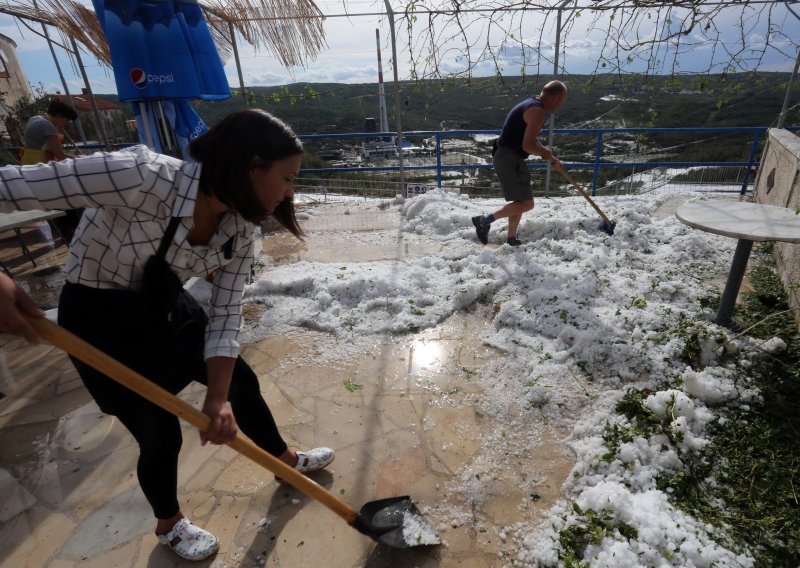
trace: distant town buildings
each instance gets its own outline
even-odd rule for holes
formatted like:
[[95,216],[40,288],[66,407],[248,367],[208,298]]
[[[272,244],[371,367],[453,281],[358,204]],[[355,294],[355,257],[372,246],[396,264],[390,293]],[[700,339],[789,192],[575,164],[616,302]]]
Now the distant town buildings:
[[[373,137],[365,137],[362,143],[362,158],[366,161],[384,160],[398,157],[398,149],[394,137],[379,136]],[[373,132],[377,132],[377,122],[375,118],[364,118],[363,132],[368,133]]]
[[[126,117],[122,106],[113,102],[95,96],[94,99],[100,115],[103,127],[111,144],[132,141],[136,139],[136,134],[126,122]],[[100,141],[101,137],[95,124],[96,120],[90,96],[85,88],[82,93],[71,96],[71,104],[66,95],[60,94],[52,95],[52,97],[73,106],[77,113],[87,137],[94,137],[95,142]]]

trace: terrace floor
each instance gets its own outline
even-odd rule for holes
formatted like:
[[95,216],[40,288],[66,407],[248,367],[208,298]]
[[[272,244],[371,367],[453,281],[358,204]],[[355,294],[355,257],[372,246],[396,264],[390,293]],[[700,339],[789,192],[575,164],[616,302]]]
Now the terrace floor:
[[[262,566],[289,568],[325,563],[333,567],[500,567],[513,549],[486,526],[536,521],[553,503],[574,462],[561,441],[567,433],[546,429],[530,433],[524,444],[509,442],[499,467],[492,463],[491,506],[458,523],[438,521],[449,507],[469,508],[469,495],[453,490],[465,465],[487,459],[480,445],[491,429],[474,405],[481,396],[480,371],[497,354],[478,340],[482,330],[491,323],[491,305],[452,317],[435,328],[374,345],[370,353],[328,364],[284,365],[287,355],[304,351],[313,362],[319,332],[301,331],[285,336],[271,336],[246,346],[243,353],[262,379],[262,390],[288,443],[298,449],[328,444],[337,450],[336,462],[313,479],[357,509],[369,500],[410,494],[446,544],[400,551],[384,548],[352,529],[334,513],[289,486],[278,485],[272,474],[226,447],[200,445],[196,430],[185,424],[179,472],[179,495],[187,517],[221,537],[221,547],[216,557],[201,563],[183,562],[155,540],[153,517],[135,479],[137,448],[128,432],[113,418],[100,413],[65,355],[49,345],[32,346],[10,336],[0,336],[0,533],[1,566],[69,567]],[[369,231],[400,225],[398,213],[376,208],[367,216],[352,215],[340,206],[325,206],[304,222],[310,238],[302,244],[281,237],[265,239],[262,247],[275,263],[321,260],[333,262],[391,259],[441,252],[401,230],[391,247],[371,245]],[[51,243],[46,225],[26,229],[23,234],[38,263],[35,268],[23,257],[13,233],[0,234],[0,257],[40,304],[55,307],[62,283],[66,246]],[[203,398],[202,385],[188,387],[180,396],[199,408]],[[245,310],[251,323],[259,317],[258,305]],[[536,494],[522,490],[536,479]],[[342,386],[347,380],[361,388],[349,390]]]
[[[33,346],[5,334],[0,340],[0,567],[141,567],[186,566],[295,568],[325,562],[334,568],[502,567],[515,552],[511,542],[492,527],[539,522],[553,505],[574,461],[563,440],[570,432],[539,424],[522,425],[520,440],[507,440],[478,410],[483,372],[499,353],[480,342],[481,333],[492,324],[494,305],[481,305],[467,313],[458,313],[435,327],[412,334],[376,340],[368,351],[319,363],[323,333],[299,329],[287,335],[270,335],[245,345],[243,353],[259,375],[263,392],[288,443],[297,450],[326,444],[337,450],[336,462],[312,478],[356,509],[370,500],[410,494],[446,544],[399,551],[383,547],[358,533],[331,511],[291,487],[277,484],[272,474],[227,447],[200,445],[196,430],[185,424],[179,471],[179,497],[187,517],[221,537],[221,548],[214,558],[198,563],[182,561],[155,540],[152,514],[134,476],[138,450],[130,434],[113,418],[100,413],[64,353],[48,345]],[[262,240],[265,267],[307,261],[336,263],[390,260],[442,253],[441,245],[400,230],[401,218],[392,208],[327,204],[302,217],[308,237],[304,243],[276,234]],[[64,243],[54,243],[46,224],[25,229],[22,234],[36,261],[35,268],[23,254],[14,233],[0,233],[0,259],[41,306],[55,307],[63,281]],[[466,473],[493,476],[480,490],[491,494],[484,507],[454,521],[453,511],[471,511],[472,500],[464,488]],[[203,386],[191,385],[180,396],[198,408],[203,401]],[[245,303],[246,328],[259,320],[262,307]],[[671,216],[684,197],[665,202],[654,217]],[[390,244],[369,235],[398,228]],[[495,447],[482,447],[482,440],[496,440]]]

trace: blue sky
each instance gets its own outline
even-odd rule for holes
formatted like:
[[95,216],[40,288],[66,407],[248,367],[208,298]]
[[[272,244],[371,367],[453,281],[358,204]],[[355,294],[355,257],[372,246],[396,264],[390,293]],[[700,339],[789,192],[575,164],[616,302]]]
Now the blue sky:
[[[300,81],[315,82],[373,83],[378,80],[375,29],[380,29],[384,77],[387,82],[392,80],[390,35],[386,17],[355,16],[350,18],[331,17],[324,24],[328,46],[308,67],[284,68],[270,55],[254,53],[248,46],[240,46],[242,67],[246,86],[287,84]],[[49,50],[44,40],[6,16],[0,14],[0,33],[12,38],[18,45],[18,54],[30,82],[34,85],[42,84],[47,92],[63,91]],[[575,24],[564,44],[565,50],[561,60],[568,73],[580,74],[593,72],[604,40],[603,33],[586,31],[591,15],[585,14]],[[548,76],[552,71],[553,44],[555,40],[555,17],[548,18],[543,24],[541,15],[534,15],[527,20],[517,21],[517,37],[523,37],[530,43],[538,43],[542,37],[541,73]],[[728,59],[718,45],[716,51],[709,43],[698,42],[679,58],[678,72],[705,71],[710,57],[715,57],[715,70],[719,71]],[[778,47],[784,51],[771,50],[760,64],[759,69],[773,71],[791,71],[798,48],[788,42],[781,42]],[[93,90],[97,93],[116,92],[113,73],[85,53],[84,60]],[[497,50],[503,75],[518,75],[521,69],[520,49],[518,44],[506,44]],[[772,23],[790,37],[800,38],[800,22],[783,7],[776,5]],[[56,49],[71,92],[79,92],[83,85],[82,77],[61,48]],[[727,43],[735,42],[741,10],[730,9],[714,20],[717,28],[733,34]],[[756,48],[763,42],[766,24],[746,19],[745,49]],[[398,31],[399,79],[408,79],[410,74],[409,58],[404,36]],[[368,0],[357,0],[346,3],[350,13],[382,11],[383,4]],[[442,61],[441,68],[449,72],[464,71],[464,59],[449,56]],[[331,3],[327,1],[317,3],[325,14],[341,14],[344,10],[341,3]],[[485,60],[476,65],[474,75],[492,75],[495,71],[494,65]],[[236,69],[232,59],[225,67],[232,88],[238,86]],[[499,48],[502,36],[496,35],[489,38]],[[424,43],[415,47],[416,56],[424,54]],[[631,70],[641,70],[642,66],[635,61],[627,67]],[[663,51],[656,56],[669,61],[670,55]],[[526,73],[535,74],[538,69],[528,66]],[[639,31],[647,32],[645,20]],[[800,4],[795,4],[795,12],[800,13]],[[442,39],[441,48],[447,47],[447,41]]]

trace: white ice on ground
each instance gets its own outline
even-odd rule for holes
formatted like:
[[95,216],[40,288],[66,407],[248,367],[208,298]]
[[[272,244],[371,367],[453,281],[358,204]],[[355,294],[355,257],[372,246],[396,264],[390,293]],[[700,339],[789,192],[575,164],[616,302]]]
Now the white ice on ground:
[[404,542],[409,546],[426,545],[436,545],[442,543],[436,532],[424,518],[419,514],[412,512],[405,512],[403,516],[403,524],[402,529]]
[[[585,549],[584,561],[593,566],[752,566],[748,551],[735,549],[722,532],[676,510],[654,483],[659,473],[680,471],[686,456],[701,453],[708,442],[706,430],[717,418],[715,406],[745,404],[758,395],[734,379],[733,368],[719,359],[725,345],[734,345],[727,331],[709,322],[709,313],[700,307],[700,298],[708,292],[708,279],[726,275],[737,241],[695,230],[670,217],[657,221],[652,214],[670,195],[600,199],[600,205],[617,224],[613,237],[599,231],[600,218],[582,198],[537,199],[535,210],[524,216],[518,236],[523,246],[482,246],[476,242],[471,217],[498,209],[503,201],[474,199],[437,191],[396,203],[403,217],[402,230],[442,244],[444,253],[396,261],[358,262],[303,262],[273,267],[246,289],[246,301],[260,300],[267,307],[260,325],[276,334],[297,325],[334,335],[331,350],[374,340],[375,336],[404,334],[435,326],[454,313],[484,303],[495,305],[494,325],[481,339],[505,354],[482,378],[481,412],[502,426],[535,419],[570,421],[574,426],[569,442],[578,460],[547,520],[535,527],[524,524],[497,528],[501,536],[516,545],[516,557],[510,560],[516,566],[557,565],[560,530],[581,521],[570,503],[577,502],[582,509],[610,510],[618,521],[634,527],[638,536],[632,539],[616,533]],[[670,414],[673,428],[684,436],[676,447],[664,445],[658,436],[624,443],[610,462],[602,436],[605,425],[627,421],[613,407],[629,387],[652,389],[647,405],[659,416]],[[564,414],[583,393],[577,386],[589,381],[598,393],[577,422]],[[702,364],[695,370],[681,360],[687,333],[697,333]],[[493,223],[489,243],[505,243],[505,221]],[[480,503],[482,490],[464,474],[462,490]],[[370,233],[370,242],[397,240],[397,229]],[[659,391],[659,385],[681,377],[683,386]],[[761,346],[765,350],[780,349],[780,339]],[[758,346],[745,337],[739,339],[747,350]]]

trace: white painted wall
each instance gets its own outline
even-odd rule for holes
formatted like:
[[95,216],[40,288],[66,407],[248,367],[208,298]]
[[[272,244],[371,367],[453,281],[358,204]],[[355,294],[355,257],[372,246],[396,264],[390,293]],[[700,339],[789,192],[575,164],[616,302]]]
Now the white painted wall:
[[[0,117],[5,113],[5,108],[13,106],[20,99],[26,97],[33,98],[33,94],[24,71],[16,54],[16,43],[10,38],[0,33],[0,57],[2,61],[0,65],[0,91],[3,102],[0,106]],[[5,134],[4,125],[0,121],[0,134]]]

